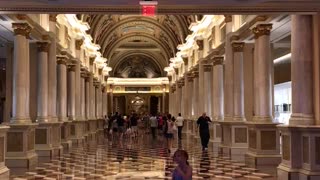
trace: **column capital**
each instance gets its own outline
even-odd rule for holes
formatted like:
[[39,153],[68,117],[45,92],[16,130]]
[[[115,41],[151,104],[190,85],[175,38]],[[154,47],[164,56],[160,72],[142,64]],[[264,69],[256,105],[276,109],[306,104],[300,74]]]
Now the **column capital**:
[[68,67],[68,71],[70,71],[75,72],[76,68],[74,67],[77,67],[73,64],[69,64]]
[[204,66],[204,72],[211,72],[212,70],[212,65],[207,64],[202,66]]
[[232,42],[232,45],[231,43],[233,51],[236,52],[243,52],[243,50],[245,43],[243,42]]
[[199,71],[194,71],[193,74],[194,78],[198,78],[199,76]]
[[199,48],[197,49],[199,50],[203,50],[203,42],[204,44],[203,40],[196,40],[196,42]]
[[257,26],[252,29],[253,34],[254,32],[255,38],[257,38],[263,35],[270,35],[271,30],[272,28],[272,24],[258,24]]
[[188,57],[184,57],[182,58],[185,65],[188,65]]
[[171,80],[172,82],[172,76],[168,76],[169,83]]
[[193,77],[193,75],[189,75],[187,78],[188,82],[193,82],[194,75]]
[[87,78],[88,76],[86,72],[82,71],[81,72],[80,74],[82,78]]
[[224,17],[224,21],[225,23],[232,22],[232,15],[224,15],[225,19]]
[[224,57],[222,56],[214,56],[213,59],[213,64],[214,66],[219,65],[223,65],[224,59]]
[[234,41],[238,41],[240,38],[240,37],[236,35],[232,35],[229,40],[230,40],[230,42]]
[[84,42],[83,39],[79,39],[81,40],[76,40],[75,45],[76,43],[76,50],[80,50],[83,43]]
[[28,37],[32,29],[32,28],[29,24],[25,22],[20,22],[22,23],[12,23],[12,27],[14,30],[14,35],[22,35]]
[[58,21],[57,20],[57,14],[49,14],[49,21],[54,22]]
[[38,41],[37,43],[36,41],[38,52],[48,52],[49,50],[49,42],[47,41]]
[[89,58],[90,64],[91,65],[93,65],[93,63],[95,59],[95,57],[91,57]]
[[58,56],[57,57],[57,64],[61,64],[66,65],[68,57],[65,55],[60,55]]

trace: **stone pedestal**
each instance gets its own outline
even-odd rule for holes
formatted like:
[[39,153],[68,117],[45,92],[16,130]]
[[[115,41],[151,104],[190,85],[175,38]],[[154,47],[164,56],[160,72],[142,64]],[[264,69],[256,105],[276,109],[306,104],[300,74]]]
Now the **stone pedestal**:
[[67,121],[65,123],[64,121],[61,127],[61,144],[63,147],[63,153],[67,154],[68,153],[69,153],[72,147],[72,141],[70,139],[70,130],[71,122]]
[[277,170],[278,174],[278,179],[305,180],[313,180],[320,179],[320,126],[285,126],[279,125],[278,128],[281,132],[282,148],[282,161]]
[[211,134],[211,137],[213,145],[213,149],[214,153],[219,153],[219,147],[221,143],[221,139],[222,133],[221,126],[218,121],[213,121],[212,126],[213,130]]
[[38,157],[35,151],[35,129],[38,124],[32,123],[26,123],[24,124],[10,124],[10,128],[7,134],[7,150],[5,163],[10,170],[12,174],[20,175],[26,172],[26,171],[30,171],[34,170],[38,163]]
[[73,120],[71,124],[70,125],[70,139],[72,142],[72,146],[75,147],[83,147],[84,145],[85,140],[84,135],[84,127],[83,127],[85,123],[83,122],[85,121],[76,120],[74,122]]
[[55,123],[39,123],[39,125],[35,130],[35,148],[37,155],[38,153],[38,158],[40,163],[47,162],[58,157],[62,154],[62,149],[60,145],[60,131],[59,129],[61,125],[60,121]]
[[248,149],[248,132],[247,127],[244,123],[243,121],[221,121],[220,123],[222,131],[222,137],[220,146],[220,154],[221,152],[224,156],[228,156],[230,157],[234,160],[243,161],[245,157],[244,156]]
[[9,126],[0,125],[0,157],[0,179],[6,180],[4,179],[9,179],[9,175],[10,171],[5,165],[5,159],[6,155],[5,153],[7,142],[6,144],[7,138],[7,134],[6,134],[9,128]]
[[247,122],[249,139],[249,146],[248,151],[245,156],[245,163],[251,167],[255,167],[276,166],[281,162],[280,147],[280,143],[279,132],[276,126],[279,124],[271,123]]

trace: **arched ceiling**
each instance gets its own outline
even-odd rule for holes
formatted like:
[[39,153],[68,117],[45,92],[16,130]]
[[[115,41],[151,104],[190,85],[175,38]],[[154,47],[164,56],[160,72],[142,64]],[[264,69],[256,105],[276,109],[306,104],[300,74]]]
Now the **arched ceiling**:
[[[146,66],[153,66],[148,69],[153,69],[153,75],[148,74],[148,77],[166,76],[163,71],[164,67],[168,66],[170,58],[175,56],[178,45],[184,43],[187,35],[191,33],[188,28],[192,22],[201,17],[196,15],[159,15],[151,17],[136,15],[109,15],[97,14],[95,15],[78,15],[77,17],[83,21],[87,22],[91,27],[88,33],[93,37],[93,42],[101,46],[101,52],[103,56],[108,59],[108,65],[114,69],[112,75],[119,76],[119,72],[123,72],[124,68],[123,64],[129,64],[121,61],[129,61],[133,59],[137,62],[140,62],[138,58],[148,59]],[[156,74],[156,69],[161,71]]]

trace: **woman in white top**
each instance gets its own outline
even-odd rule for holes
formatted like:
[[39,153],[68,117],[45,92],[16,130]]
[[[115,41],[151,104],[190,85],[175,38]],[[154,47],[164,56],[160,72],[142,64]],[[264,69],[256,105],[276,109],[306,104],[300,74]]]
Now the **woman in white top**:
[[168,118],[165,124],[165,136],[167,140],[167,145],[169,154],[171,151],[173,138],[174,130],[175,132],[175,127],[174,122],[173,122],[170,114],[168,114],[167,118]]

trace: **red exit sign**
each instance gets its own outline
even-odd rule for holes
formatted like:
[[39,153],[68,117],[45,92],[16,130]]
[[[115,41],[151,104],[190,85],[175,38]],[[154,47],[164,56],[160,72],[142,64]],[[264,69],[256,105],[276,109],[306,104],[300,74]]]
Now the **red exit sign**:
[[141,9],[141,14],[144,16],[153,16],[155,15],[157,10],[157,6],[158,2],[156,1],[140,1]]

